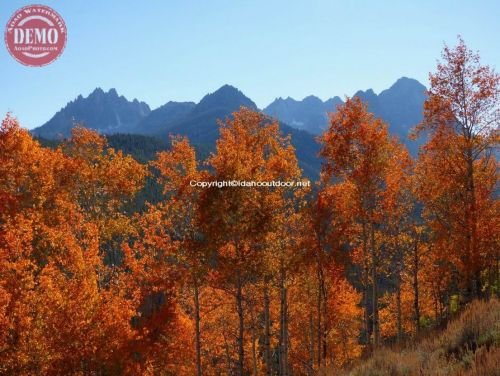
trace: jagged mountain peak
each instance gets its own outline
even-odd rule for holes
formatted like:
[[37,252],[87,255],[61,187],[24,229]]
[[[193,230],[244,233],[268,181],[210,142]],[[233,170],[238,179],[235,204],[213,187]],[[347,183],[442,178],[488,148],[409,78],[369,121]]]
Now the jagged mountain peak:
[[241,91],[237,88],[236,87],[229,84],[225,84],[223,85],[211,94],[229,93],[241,93]]
[[377,94],[370,88],[371,89],[363,90],[359,90],[352,96],[354,97],[358,97],[363,100],[367,100],[375,98],[377,98]]
[[226,84],[215,91],[204,96],[201,101],[197,104],[194,110],[197,113],[223,108],[234,111],[243,106],[254,109],[258,109],[256,105],[253,101],[243,94],[240,90],[233,86],[228,84]]
[[132,101],[127,100],[124,96],[119,96],[116,89],[112,88],[105,92],[102,88],[97,87],[86,97],[80,95],[65,106],[50,119],[50,120],[40,127],[33,129],[32,133],[38,136],[49,138],[67,137],[71,134],[71,130],[77,123],[92,129],[95,129],[103,133],[123,133],[128,132],[143,118],[148,115],[151,111],[148,105],[135,99]]
[[416,95],[421,98],[425,97],[426,87],[417,80],[405,77],[402,77],[387,89],[382,91],[379,95],[379,97],[383,97],[388,95],[397,96]]
[[201,103],[208,98],[227,98],[225,97],[247,98],[239,89],[229,84],[225,84],[213,92],[208,94],[204,96],[200,102]]
[[104,90],[100,87],[96,87],[89,95],[88,97],[101,96],[105,94]]
[[425,89],[425,86],[418,81],[418,80],[404,76],[400,78],[389,88],[400,87],[409,87],[407,86],[423,88]]
[[334,97],[328,99],[324,102],[328,112],[332,112],[336,110],[336,107],[340,104],[344,103],[342,99],[338,96],[334,96]]
[[310,95],[303,98],[302,102],[309,104],[315,105],[319,105],[323,104],[323,101],[319,98],[318,97],[313,95]]

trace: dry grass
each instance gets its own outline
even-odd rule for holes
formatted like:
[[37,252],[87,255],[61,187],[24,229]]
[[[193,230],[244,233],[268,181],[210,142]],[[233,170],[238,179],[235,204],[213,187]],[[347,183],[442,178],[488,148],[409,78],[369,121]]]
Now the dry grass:
[[425,376],[429,375],[442,376],[458,375],[477,376],[500,376],[500,300],[492,300],[488,302],[476,301],[470,304],[458,318],[450,322],[443,332],[433,337],[429,337],[413,347],[400,351],[385,349],[378,351],[370,358],[361,362],[350,371],[340,371],[328,370],[322,374],[329,375],[374,376]]

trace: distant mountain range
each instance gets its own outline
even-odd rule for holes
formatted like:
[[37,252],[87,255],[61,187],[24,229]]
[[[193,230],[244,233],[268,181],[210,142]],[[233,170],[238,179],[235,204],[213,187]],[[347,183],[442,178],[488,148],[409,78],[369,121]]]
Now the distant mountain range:
[[[74,124],[81,124],[105,134],[125,134],[149,136],[165,140],[168,134],[178,134],[187,136],[194,145],[206,152],[212,151],[219,134],[217,120],[224,119],[243,106],[257,110],[256,104],[235,87],[225,85],[214,92],[206,95],[199,103],[189,102],[169,102],[152,111],[148,105],[135,99],[131,101],[117,94],[115,88],[105,92],[98,87],[87,97],[80,96],[70,102],[43,125],[32,130],[33,135],[47,139],[55,139],[68,137]],[[261,111],[279,120],[283,134],[291,134],[300,164],[306,175],[313,177],[318,177],[321,162],[317,156],[319,149],[315,137],[327,128],[328,120],[327,113],[335,111],[336,106],[343,103],[339,96],[324,101],[314,96],[309,96],[300,101],[290,98],[278,98]],[[407,144],[412,152],[416,152],[418,145],[407,140],[408,133],[422,118],[422,109],[425,98],[425,87],[416,80],[403,77],[386,90],[377,95],[370,89],[366,91],[358,91],[355,95],[367,102],[369,110],[389,124],[390,131]]]

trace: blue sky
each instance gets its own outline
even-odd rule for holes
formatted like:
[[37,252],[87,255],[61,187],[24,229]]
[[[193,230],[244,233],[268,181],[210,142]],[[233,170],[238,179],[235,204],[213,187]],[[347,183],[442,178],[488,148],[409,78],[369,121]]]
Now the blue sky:
[[[97,85],[106,90],[113,87],[128,98],[144,100],[154,108],[170,100],[197,100],[226,83],[236,86],[263,108],[278,96],[301,99],[311,93],[325,99],[337,95],[351,95],[359,89],[373,88],[377,92],[387,88],[400,76],[409,76],[427,84],[428,72],[434,69],[444,43],[454,44],[459,33],[471,48],[480,51],[483,62],[500,69],[499,31],[500,1],[488,1],[348,1],[214,0],[208,1],[46,0],[41,3],[52,7],[62,15],[68,27],[68,42],[64,54],[52,64],[42,68],[24,67],[11,58],[3,45],[0,49],[0,115],[10,111],[28,128],[41,125],[70,100],[79,94],[88,95]],[[8,19],[16,9],[32,3],[18,0],[0,2],[0,24],[3,32]]]

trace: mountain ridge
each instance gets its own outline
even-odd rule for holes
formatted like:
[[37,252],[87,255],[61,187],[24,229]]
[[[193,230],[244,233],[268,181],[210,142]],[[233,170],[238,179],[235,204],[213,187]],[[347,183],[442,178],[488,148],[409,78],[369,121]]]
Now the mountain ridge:
[[[151,136],[166,140],[170,133],[188,137],[191,143],[197,147],[208,152],[214,149],[219,133],[218,121],[226,119],[243,106],[260,111],[255,103],[234,86],[226,84],[206,95],[198,102],[176,102],[172,101],[152,110],[147,104],[136,99],[129,101],[124,96],[120,96],[114,88],[107,91],[97,88],[85,98],[81,94],[55,114],[47,123],[31,131],[36,136],[51,139],[55,139],[69,136],[73,126],[78,123],[106,134],[132,134]],[[334,96],[324,101],[313,95],[308,95],[300,101],[290,98],[278,98],[261,111],[267,115],[278,120],[283,134],[290,134],[301,166],[306,175],[316,178],[321,167],[321,161],[318,156],[320,146],[315,137],[326,129],[328,122],[328,113],[344,102],[340,97]],[[421,121],[425,87],[416,80],[403,77],[398,80],[389,88],[377,94],[371,89],[356,92],[355,95],[366,101],[369,109],[388,123],[390,131],[406,143],[412,153],[416,153],[419,144],[409,142],[407,138],[410,129]]]
[[[204,96],[198,103],[170,101],[152,110],[147,103],[134,99],[130,101],[119,95],[114,87],[106,92],[98,87],[86,97],[80,95],[63,107],[48,121],[41,126],[31,130],[34,134],[50,138],[58,137],[55,130],[59,130],[62,136],[67,137],[72,126],[76,123],[82,122],[86,126],[105,133],[133,133],[154,135],[173,127],[187,118],[208,112],[223,112],[228,109],[237,110],[241,105],[259,111],[256,104],[236,87],[226,84],[215,91]],[[368,104],[368,108],[377,116],[382,118],[393,127],[402,125],[409,128],[419,122],[417,118],[422,112],[421,106],[425,98],[425,86],[414,79],[402,76],[388,88],[377,94],[371,89],[357,91],[353,96],[358,96]],[[308,95],[301,100],[297,100],[289,96],[285,98],[279,96],[261,111],[295,128],[318,134],[327,128],[327,113],[335,111],[336,106],[344,102],[339,96],[334,96],[324,101],[314,95]],[[110,119],[103,106],[113,107],[115,119]],[[115,107],[121,107],[129,111],[129,119]],[[395,133],[401,136],[404,132],[397,128]],[[401,119],[411,114],[409,122]]]

